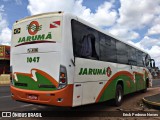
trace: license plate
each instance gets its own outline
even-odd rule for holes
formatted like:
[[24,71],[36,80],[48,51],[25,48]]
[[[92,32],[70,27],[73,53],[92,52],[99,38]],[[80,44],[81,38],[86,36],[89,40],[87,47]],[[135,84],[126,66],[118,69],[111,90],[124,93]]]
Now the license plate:
[[36,95],[28,95],[28,99],[34,100],[38,100],[38,96]]
[[30,48],[26,51],[29,53],[34,53],[38,52],[38,48]]

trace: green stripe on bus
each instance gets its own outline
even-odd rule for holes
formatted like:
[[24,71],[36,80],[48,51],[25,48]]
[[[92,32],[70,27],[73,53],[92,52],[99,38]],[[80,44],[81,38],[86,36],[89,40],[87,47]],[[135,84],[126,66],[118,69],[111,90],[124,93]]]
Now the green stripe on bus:
[[[31,78],[28,76],[18,74],[20,75],[17,75],[18,81],[15,81],[14,79],[14,86],[21,89],[32,90],[48,91],[52,90],[56,90],[57,89],[53,84],[52,82],[51,82],[46,78],[42,75],[38,73],[36,73],[37,81],[35,81]],[[51,85],[54,87],[52,88],[41,88],[40,89],[39,84],[44,85]],[[21,86],[16,84],[17,83],[21,83],[19,84],[23,83],[21,84],[27,84],[27,86]]]
[[[137,74],[135,76],[135,82],[134,84],[134,80],[132,80],[129,76],[125,75],[121,75],[117,77],[110,83],[101,96],[98,102],[101,102],[115,98],[116,86],[118,82],[118,81],[122,81],[123,83],[124,95],[134,92],[138,90],[140,90],[144,89],[144,86],[145,82],[141,76]],[[128,81],[130,84],[130,88],[127,84]],[[142,83],[139,81],[143,81],[143,83]]]

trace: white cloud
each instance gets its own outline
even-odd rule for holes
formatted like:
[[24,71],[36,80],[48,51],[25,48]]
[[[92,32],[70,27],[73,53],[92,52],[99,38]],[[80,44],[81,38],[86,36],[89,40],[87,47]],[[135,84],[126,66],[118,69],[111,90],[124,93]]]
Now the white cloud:
[[152,22],[150,21],[154,20],[154,19],[159,12],[158,9],[160,9],[160,0],[157,0],[153,2],[152,0],[126,0],[128,1],[124,0],[120,0],[121,4],[121,6],[119,10],[120,17],[117,22],[122,25],[130,28],[131,29],[135,29],[139,28],[139,29],[145,26],[147,26],[151,24]]
[[43,0],[29,0],[29,6],[28,4],[27,8],[32,16],[33,15],[46,12],[57,11],[63,11],[72,13],[98,26],[109,26],[114,24],[116,20],[117,16],[117,12],[111,7],[113,7],[113,3],[111,2],[105,2],[97,8],[97,9],[95,13],[92,13],[90,9],[85,6],[82,5],[83,0],[59,0],[47,0],[47,2]]
[[6,44],[10,43],[11,37],[11,33],[12,33],[10,29],[7,27],[6,27],[2,29],[0,36],[0,43],[2,44]]
[[160,69],[160,40],[158,39],[154,39],[147,36],[145,36],[141,41],[136,44],[138,44],[146,51],[150,54],[153,59],[155,59],[156,67],[157,65]]
[[47,2],[44,0],[29,0],[29,6],[28,4],[27,8],[31,14],[32,15],[33,15],[46,12],[59,11],[63,11],[72,12],[73,7],[75,3],[74,0],[47,0]]
[[[151,38],[147,36],[146,36],[139,42],[135,43],[131,41],[129,41],[127,42],[147,52],[151,57],[152,58],[155,60],[156,66],[160,68],[160,43],[158,47],[157,42],[159,42],[160,40]],[[151,48],[146,47],[147,45]]]
[[4,5],[1,5],[0,8],[0,44],[10,44],[11,38],[11,31],[8,27],[8,23],[6,19],[4,18],[3,18],[5,10],[4,12]]
[[151,56],[154,60],[155,58],[156,67],[157,65],[160,69],[160,46],[155,46],[157,45],[153,46],[152,47],[152,48],[148,50],[146,50]]
[[135,43],[131,41],[127,41],[128,43],[140,49],[141,50],[147,51],[146,50],[139,42]]
[[[132,35],[130,35],[125,31],[132,31],[130,32],[134,34],[135,30],[143,30],[145,26],[145,29],[150,28],[150,29],[146,30],[149,32],[145,35],[149,35],[158,34],[160,33],[160,11],[160,0],[157,0],[153,2],[152,0],[120,0],[121,4],[121,6],[119,9],[119,19],[117,20],[117,24],[114,26],[119,26],[115,29],[111,28],[110,30],[111,34],[112,32],[119,35],[120,36],[128,38],[129,35],[132,39]],[[140,37],[144,37],[139,42],[135,43],[131,41],[127,41],[130,43],[134,45],[143,50],[147,51],[156,62],[156,66],[160,67],[160,39],[152,38],[148,36],[142,36]],[[121,29],[124,30],[123,32],[120,31]],[[139,35],[140,36],[140,32]]]
[[0,25],[0,31],[5,28],[8,24],[6,20],[2,18],[2,15],[0,15],[1,16]]
[[[118,8],[119,13],[118,16],[119,16],[116,20],[115,24],[110,28],[105,31],[107,31],[116,36],[120,38],[125,41],[134,40],[139,39],[137,38],[143,37],[137,31],[143,30],[145,28],[143,27],[152,26],[152,21],[156,21],[154,22],[160,21],[160,19],[156,20],[158,14],[160,14],[160,12],[158,12],[158,10],[160,7],[160,0],[155,1],[155,2],[148,0],[140,0],[142,1],[136,0],[120,0],[120,5],[121,3],[119,10]],[[159,30],[157,29],[156,29],[157,31]]]
[[[160,40],[148,37],[149,36],[141,36],[141,34],[136,32],[149,27],[147,35],[160,33],[160,4],[160,0],[157,0],[153,2],[152,0],[120,0],[120,8],[118,9],[118,13],[116,12],[114,4],[114,0],[106,1],[99,6],[97,8],[94,13],[92,12],[90,8],[88,8],[82,4],[84,0],[47,0],[47,2],[43,0],[28,0],[29,4],[27,8],[31,15],[33,15],[46,12],[59,11],[69,12],[76,15],[81,18],[86,20],[100,27],[109,27],[111,28],[105,30],[118,37],[129,42],[130,43],[148,52],[156,61],[156,65],[160,67],[160,52],[159,54],[160,48]],[[139,38],[142,37],[144,38],[140,41],[136,43],[135,43],[130,40],[134,40]]]
[[[59,11],[69,12],[74,14],[81,18],[86,20],[95,25],[101,27],[109,27],[111,28],[105,30],[118,37],[129,42],[130,43],[146,51],[155,59],[156,63],[156,65],[160,67],[160,40],[158,39],[153,38],[149,37],[149,35],[160,34],[160,0],[155,0],[154,2],[151,0],[120,0],[120,7],[117,12],[115,8],[114,3],[115,0],[111,0],[103,2],[101,5],[97,6],[97,8],[94,13],[93,11],[92,13],[91,9],[83,5],[83,0],[32,0],[28,0],[29,4],[28,4],[27,8],[31,15],[33,15],[46,12]],[[0,5],[0,44],[10,44],[11,36],[11,31],[8,27],[8,23],[6,19],[4,17],[5,10],[4,9],[4,5]],[[135,43],[130,40],[134,40],[137,39],[141,37],[141,33],[136,32],[145,29],[143,28],[148,29],[146,34],[147,35],[143,37],[143,39],[136,43]],[[15,0],[15,1],[18,5],[22,4],[22,0]],[[6,2],[12,0],[2,0]]]
[[160,24],[160,14],[159,12],[159,16],[156,17],[153,22],[156,24]]
[[[146,49],[153,47],[151,46],[157,46],[155,45],[160,46],[160,40],[158,39],[153,38],[146,36],[139,42],[137,43],[141,44],[142,47]],[[160,53],[159,52],[159,54],[160,54]]]
[[157,34],[160,33],[160,28],[158,28],[160,24],[160,11],[159,13],[160,7],[160,0],[153,1],[149,0],[120,0],[120,8],[118,9],[119,13],[118,16],[119,16],[117,20],[116,18],[116,24],[114,24],[110,29],[106,29],[112,34],[115,35],[124,40],[134,40],[139,38],[142,37],[143,34],[137,33],[140,31],[142,31],[148,29],[148,27],[152,28],[148,30],[148,34],[145,35]]
[[4,5],[1,5],[0,8],[0,12],[4,12]]
[[113,27],[108,30],[109,32],[110,33],[116,36],[125,41],[128,41],[133,40],[139,38],[139,34],[137,32],[130,30],[129,29],[118,26],[115,26]]
[[113,6],[111,2],[104,2],[104,4],[100,5],[96,11],[96,12],[94,15],[93,13],[89,15],[91,16],[88,17],[92,17],[89,19],[91,19],[91,23],[92,23],[99,26],[109,26],[114,24],[117,18],[117,12],[113,9],[112,8]]
[[160,34],[160,24],[158,24],[152,27],[148,30],[148,35]]
[[[155,17],[153,21],[152,22],[152,27],[151,25],[150,29],[148,29],[148,31],[147,35],[156,35],[160,34],[160,11],[159,14],[156,16]],[[160,6],[160,5],[159,4],[159,6]]]
[[[149,55],[153,55],[151,56],[155,58],[159,57],[160,58],[160,52],[159,54],[160,48],[160,46],[155,46],[157,45],[153,46],[152,47],[150,50],[145,50],[147,51],[151,54]],[[160,63],[160,59],[159,60]]]
[[[110,33],[115,35],[116,36],[117,36],[123,40],[127,40],[127,42],[143,50],[148,52],[155,61],[157,67],[158,66],[160,69],[160,39],[150,38],[152,37],[147,36],[143,36],[139,33],[135,31],[139,30],[138,31],[145,29],[149,28],[151,29],[148,29],[148,33],[146,35],[160,34],[160,11],[160,0],[154,1],[154,2],[150,0],[120,0],[121,4],[121,6],[119,9],[119,17],[114,25],[109,29],[107,29]],[[134,40],[140,37],[144,37],[138,42],[136,43],[132,41],[128,41],[130,40]]]

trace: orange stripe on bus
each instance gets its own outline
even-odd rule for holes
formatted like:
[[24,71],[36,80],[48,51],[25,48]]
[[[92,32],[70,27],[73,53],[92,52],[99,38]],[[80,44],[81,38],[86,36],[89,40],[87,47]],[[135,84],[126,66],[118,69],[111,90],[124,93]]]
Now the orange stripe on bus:
[[143,73],[139,73],[134,71],[133,73],[134,73],[143,77],[144,76]]

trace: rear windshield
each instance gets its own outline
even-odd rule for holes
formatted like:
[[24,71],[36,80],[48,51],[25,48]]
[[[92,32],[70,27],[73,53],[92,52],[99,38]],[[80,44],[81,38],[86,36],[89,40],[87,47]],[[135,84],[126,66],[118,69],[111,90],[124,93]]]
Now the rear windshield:
[[31,19],[27,21],[17,23],[13,26],[12,39],[12,46],[16,46],[15,47],[28,44],[32,44],[46,42],[60,42],[61,38],[62,19],[62,17],[60,16],[49,16],[51,17],[46,17]]

